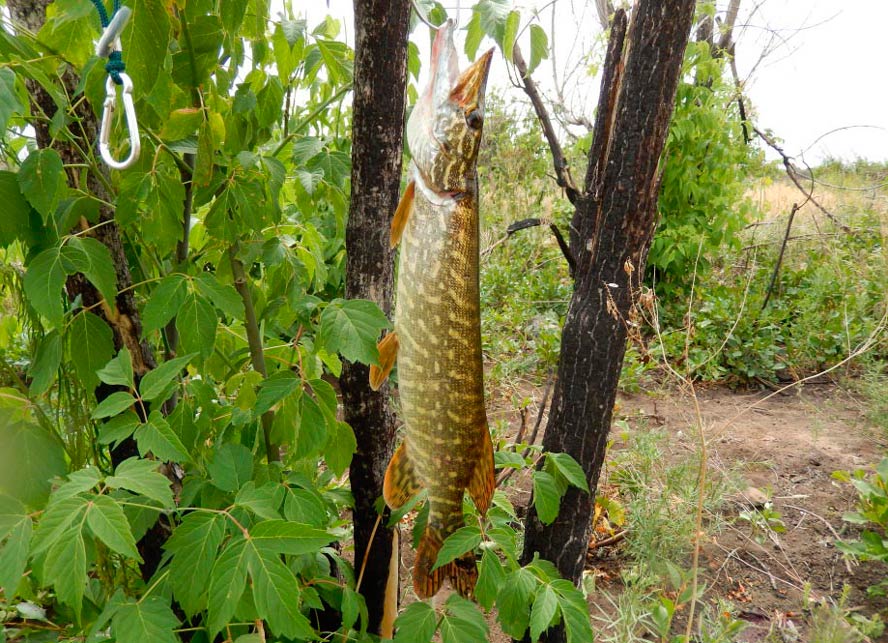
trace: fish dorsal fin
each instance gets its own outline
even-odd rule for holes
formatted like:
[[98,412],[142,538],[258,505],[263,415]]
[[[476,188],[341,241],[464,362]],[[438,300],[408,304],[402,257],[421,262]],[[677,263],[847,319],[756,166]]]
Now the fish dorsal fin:
[[483,442],[481,446],[480,458],[477,462],[467,489],[480,513],[485,514],[489,507],[495,489],[494,460],[493,448],[489,431],[485,425],[483,432]]
[[389,375],[394,366],[396,360],[399,347],[399,340],[396,332],[390,332],[377,344],[379,355],[379,366],[371,365],[369,376],[370,385],[373,390],[378,390]]
[[411,180],[408,184],[400,200],[393,217],[391,225],[391,230],[390,247],[393,248],[397,246],[400,241],[408,220],[413,210],[415,189],[415,180]]
[[410,460],[407,451],[407,443],[403,442],[393,456],[386,470],[383,485],[383,495],[387,505],[394,510],[401,507],[422,489],[416,476],[413,464]]

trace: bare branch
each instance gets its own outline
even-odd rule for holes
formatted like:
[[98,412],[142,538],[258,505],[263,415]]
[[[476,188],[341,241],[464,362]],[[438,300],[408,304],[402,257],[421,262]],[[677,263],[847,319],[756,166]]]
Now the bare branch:
[[530,100],[541,125],[552,154],[557,184],[564,189],[569,200],[575,204],[579,196],[578,191],[570,174],[568,164],[538,88],[530,75],[525,61],[517,44],[513,47],[512,58],[513,62],[519,74],[519,82],[521,87]]
[[800,178],[813,181],[813,173],[808,166],[808,174],[806,175],[799,171],[792,161],[792,157],[788,156],[782,148],[769,136],[754,126],[753,131],[770,147],[780,155],[788,177],[789,177],[803,195],[821,211],[827,218],[844,231],[849,233],[853,230],[848,226],[837,219],[837,217],[827,210],[813,195],[813,188],[809,189],[802,185]]

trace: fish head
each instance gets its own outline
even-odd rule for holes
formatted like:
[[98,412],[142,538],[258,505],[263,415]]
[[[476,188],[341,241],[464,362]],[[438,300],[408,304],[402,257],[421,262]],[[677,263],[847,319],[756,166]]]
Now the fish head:
[[476,164],[484,119],[484,97],[493,51],[489,50],[463,72],[459,73],[458,56],[453,40],[454,22],[448,21],[439,29],[432,48],[430,82],[417,102],[407,124],[408,144],[416,167],[428,188],[440,193],[464,193],[474,184]]

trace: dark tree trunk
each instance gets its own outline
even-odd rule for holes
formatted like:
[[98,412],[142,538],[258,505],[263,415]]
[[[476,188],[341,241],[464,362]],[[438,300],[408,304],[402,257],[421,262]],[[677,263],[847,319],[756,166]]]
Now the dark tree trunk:
[[[590,535],[595,491],[604,456],[625,349],[633,286],[639,283],[656,223],[659,180],[658,163],[665,141],[694,12],[695,0],[638,1],[627,35],[625,12],[616,12],[606,60],[586,182],[572,221],[571,250],[577,261],[576,283],[563,332],[558,374],[551,414],[542,446],[548,451],[569,453],[583,466],[592,495],[571,488],[563,500],[559,517],[551,526],[542,525],[534,511],[528,513],[523,560],[528,563],[535,553],[555,563],[563,576],[578,582],[583,571]],[[549,640],[563,640],[564,630],[551,634]]]
[[[390,248],[390,220],[398,202],[402,156],[402,136],[405,110],[407,42],[410,10],[410,0],[355,0],[355,45],[351,200],[346,236],[347,258],[346,297],[372,299],[386,312],[390,312],[393,283],[392,254]],[[367,556],[360,590],[366,601],[370,619],[370,632],[391,636],[384,626],[384,601],[392,557],[394,532],[385,526],[387,511],[378,527],[375,503],[381,497],[384,472],[395,447],[395,419],[388,402],[388,387],[384,386],[377,392],[370,390],[367,366],[347,363],[343,369],[341,384],[346,420],[354,430],[358,448],[350,468],[351,489],[354,497],[355,567],[358,572]]]
[[[103,205],[100,209],[100,221],[110,223],[96,227],[90,234],[109,249],[116,271],[118,293],[113,308],[105,302],[95,286],[79,274],[67,278],[66,289],[71,300],[80,295],[84,307],[88,307],[112,328],[115,348],[127,347],[132,355],[133,366],[137,380],[157,365],[150,344],[141,340],[142,329],[139,310],[136,305],[132,288],[132,279],[124,251],[120,230],[114,220],[114,209]],[[114,200],[100,179],[92,170],[84,173],[76,166],[84,162],[81,151],[95,149],[98,126],[93,110],[86,100],[77,101],[74,108],[75,121],[69,127],[74,142],[51,138],[49,130],[50,122],[57,108],[49,93],[35,81],[28,79],[26,83],[30,97],[32,113],[47,117],[32,120],[38,146],[42,148],[51,147],[56,150],[65,164],[75,166],[67,172],[69,186],[87,191],[106,203]],[[20,24],[33,33],[37,33],[45,21],[45,11],[51,0],[8,0],[7,5],[14,24]],[[148,581],[156,570],[162,557],[162,545],[167,536],[166,525],[159,521],[138,544],[143,560],[141,570],[143,578]],[[134,439],[130,438],[121,443],[111,454],[114,465],[138,453]],[[79,78],[71,68],[67,66],[59,78],[68,96],[74,97]],[[99,402],[117,389],[101,384],[95,391]]]

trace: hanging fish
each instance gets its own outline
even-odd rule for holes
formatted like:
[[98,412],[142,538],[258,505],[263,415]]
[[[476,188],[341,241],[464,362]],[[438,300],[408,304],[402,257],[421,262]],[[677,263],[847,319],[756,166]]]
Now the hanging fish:
[[394,330],[379,343],[380,367],[371,369],[371,386],[379,388],[398,358],[401,413],[407,434],[388,466],[384,482],[384,497],[389,507],[397,509],[422,489],[428,490],[429,521],[419,543],[413,575],[415,592],[423,599],[435,595],[446,575],[462,596],[471,596],[478,574],[473,551],[440,568],[433,569],[444,540],[465,524],[462,509],[464,491],[468,491],[480,513],[487,512],[495,487],[493,450],[485,412],[480,324],[478,182],[476,166],[484,116],[484,94],[493,51],[488,51],[460,75],[453,39],[453,23],[449,21],[439,29],[432,48],[431,79],[407,122],[407,139],[412,158],[408,172],[409,182],[392,220],[391,246],[401,243]]

